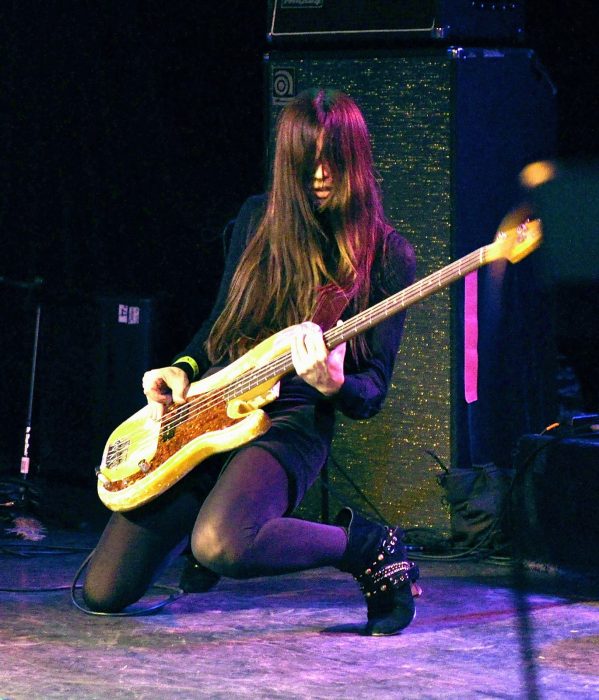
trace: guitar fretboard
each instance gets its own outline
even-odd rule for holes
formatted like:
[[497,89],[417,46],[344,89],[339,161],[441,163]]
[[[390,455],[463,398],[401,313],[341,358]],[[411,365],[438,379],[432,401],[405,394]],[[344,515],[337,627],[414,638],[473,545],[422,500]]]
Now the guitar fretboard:
[[[488,245],[478,249],[376,304],[323,334],[326,346],[330,350],[375,326],[386,319],[406,309],[415,303],[431,295],[486,264]],[[224,399],[228,401],[236,398],[270,380],[279,378],[293,370],[292,354],[288,351],[266,365],[249,371],[228,386],[224,392]]]

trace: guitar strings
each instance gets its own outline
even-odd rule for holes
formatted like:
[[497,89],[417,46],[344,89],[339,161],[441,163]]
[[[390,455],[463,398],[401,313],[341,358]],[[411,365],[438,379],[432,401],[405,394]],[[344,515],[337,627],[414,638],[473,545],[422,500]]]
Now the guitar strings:
[[[426,292],[432,291],[437,287],[446,285],[448,280],[454,276],[454,270],[449,268],[459,268],[458,276],[469,273],[470,269],[461,270],[461,264],[472,263],[472,258],[481,258],[481,252],[477,251],[427,277],[411,286],[384,300],[346,322],[342,326],[336,327],[325,333],[325,340],[332,344],[337,344],[338,340],[343,341],[345,336],[357,334],[361,326],[371,327],[389,315],[389,308],[393,307],[394,314],[410,305],[419,298],[423,297]],[[281,374],[292,366],[290,353],[286,353],[278,358],[269,365],[262,368],[254,368],[241,376],[233,383],[224,388],[220,393],[209,394],[205,396],[216,396],[220,399],[227,400],[226,391],[231,393],[230,399],[238,396]],[[407,304],[405,298],[410,296],[410,290],[414,290],[413,299],[409,299]],[[369,316],[367,323],[363,320]],[[172,423],[166,425],[172,428]]]
[[[457,279],[483,264],[483,249],[479,249],[377,304],[346,322],[342,326],[336,327],[325,333],[325,340],[335,344],[338,339],[341,343],[345,336],[352,334],[361,326],[370,327],[389,315],[389,308],[393,307],[395,313],[424,297],[426,292],[432,292],[435,288],[446,285],[453,276]],[[157,438],[196,418],[229,399],[241,395],[267,381],[283,374],[292,367],[291,353],[285,353],[265,367],[249,370],[228,386],[206,394],[191,398],[187,403],[176,407],[165,416],[167,420],[161,423]],[[141,449],[155,442],[154,437],[147,437],[137,445]],[[137,433],[147,434],[145,429],[135,429],[126,436],[132,438]],[[470,270],[470,265],[476,260],[477,264]]]
[[[335,344],[375,325],[389,315],[390,308],[397,313],[430,294],[436,289],[447,285],[483,265],[486,258],[485,252],[488,246],[484,246],[382,301],[347,321],[341,326],[335,327],[324,334],[325,341]],[[167,413],[156,437],[148,437],[146,430],[138,428],[125,435],[133,440],[136,434],[143,434],[147,437],[136,446],[141,449],[154,444],[156,440],[182,425],[195,419],[222,403],[242,395],[268,381],[284,374],[292,367],[291,353],[287,352],[265,367],[250,369],[229,385],[203,395],[194,396],[186,403],[178,406]]]
[[[210,410],[220,403],[241,395],[267,381],[285,373],[291,367],[291,354],[286,353],[264,368],[249,370],[230,385],[202,396],[196,397],[169,412],[160,427],[158,437]],[[456,267],[458,271],[458,277],[468,273],[468,269],[461,270],[461,265],[473,262],[473,258],[482,259],[481,251],[476,251],[418,282],[404,290],[384,300],[347,322],[341,327],[335,328],[325,334],[325,340],[332,342],[343,341],[345,335],[352,333],[361,325],[370,326],[388,315],[389,307],[394,307],[395,312],[410,305],[405,303],[405,298],[411,295],[414,301],[423,297],[425,293],[445,284],[454,274]],[[368,322],[364,324],[365,317],[368,317]],[[154,442],[149,438],[147,442]]]
[[[458,278],[478,267],[478,261],[484,259],[484,253],[480,249],[469,255],[380,302],[346,322],[342,326],[336,327],[324,334],[325,339],[332,346],[344,341],[346,335],[352,337],[358,333],[362,326],[371,327],[389,315],[389,309],[393,308],[395,314],[437,287],[445,286],[452,277]],[[219,391],[209,393],[205,395],[207,406],[210,399],[215,399],[215,403],[209,405],[210,409],[220,401],[239,396],[267,381],[283,374],[292,367],[291,354],[287,353],[274,360],[270,365],[260,368],[253,368],[239,377],[236,381]],[[166,422],[164,427],[168,430],[177,425],[175,415],[172,422]],[[461,267],[471,264],[476,260],[477,264],[473,268]],[[185,414],[185,405],[180,405],[179,410]],[[406,297],[412,297],[406,304]],[[455,269],[459,271],[455,276]],[[368,316],[368,321],[363,320]],[[198,416],[198,411],[193,416]],[[201,409],[205,407],[197,405]]]

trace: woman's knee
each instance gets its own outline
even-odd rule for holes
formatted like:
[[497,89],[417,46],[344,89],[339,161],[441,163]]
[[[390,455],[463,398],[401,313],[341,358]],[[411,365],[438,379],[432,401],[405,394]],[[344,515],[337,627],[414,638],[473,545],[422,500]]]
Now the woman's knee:
[[82,590],[82,596],[86,605],[91,611],[96,612],[114,613],[120,612],[128,605],[135,601],[135,599],[130,600],[126,599],[112,588],[108,587],[98,586],[93,581],[85,580]]
[[142,597],[147,587],[147,581],[143,578],[135,579],[127,574],[126,564],[117,570],[112,571],[101,566],[92,557],[82,588],[82,596],[85,603],[90,610],[97,612],[115,613],[121,611],[128,606],[134,603]]
[[211,523],[197,524],[192,537],[191,544],[192,552],[197,561],[219,575],[239,579],[247,578],[252,575],[250,570],[251,556],[251,544],[246,537],[232,533],[224,528],[220,528]]

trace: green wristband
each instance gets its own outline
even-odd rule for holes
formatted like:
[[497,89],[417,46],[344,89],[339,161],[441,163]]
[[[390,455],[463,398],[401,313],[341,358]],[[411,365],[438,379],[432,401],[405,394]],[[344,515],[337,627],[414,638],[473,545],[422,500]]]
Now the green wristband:
[[188,364],[191,368],[193,372],[193,380],[199,376],[199,367],[195,359],[189,356],[184,356],[177,359],[173,364],[175,365],[179,363],[184,363]]

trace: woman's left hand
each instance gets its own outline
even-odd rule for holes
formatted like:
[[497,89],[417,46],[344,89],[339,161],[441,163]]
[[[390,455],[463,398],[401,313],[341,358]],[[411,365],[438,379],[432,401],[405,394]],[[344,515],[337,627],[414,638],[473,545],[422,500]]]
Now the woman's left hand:
[[343,368],[346,349],[346,343],[342,343],[329,352],[324,342],[322,330],[318,325],[311,322],[306,322],[299,325],[296,332],[291,341],[291,354],[296,374],[327,397],[338,392],[344,382],[344,372]]

